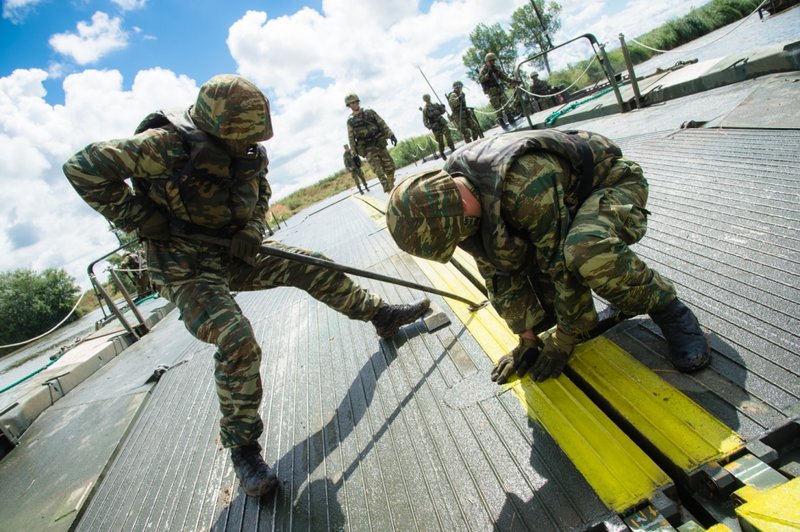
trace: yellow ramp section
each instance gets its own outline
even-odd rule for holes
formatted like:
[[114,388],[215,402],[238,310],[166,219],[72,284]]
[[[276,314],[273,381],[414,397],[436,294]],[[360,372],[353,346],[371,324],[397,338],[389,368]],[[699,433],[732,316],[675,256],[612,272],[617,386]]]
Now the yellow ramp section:
[[578,345],[569,363],[570,367],[616,411],[649,441],[653,444],[674,464],[689,473],[703,464],[729,456],[743,447],[745,443],[737,434],[614,343],[602,336]]
[[781,531],[795,531],[800,530],[800,478],[795,478],[783,484],[754,496],[747,502],[735,509],[743,530],[750,531],[776,532]]
[[[657,489],[671,483],[671,479],[581,391],[565,376],[537,383],[527,377],[514,380],[511,386],[531,418],[537,420],[553,438],[609,508],[617,512],[622,512],[651,497]],[[517,339],[493,308],[487,307],[471,314],[463,303],[448,301],[449,305],[494,362],[516,346]],[[463,278],[453,266],[417,259],[418,265],[435,286],[471,298],[480,298],[481,294],[474,286]]]
[[[608,508],[620,513],[651,497],[657,489],[671,484],[671,479],[581,391],[567,377],[561,377],[536,384],[530,378],[515,379],[510,385],[531,418],[537,420],[553,438],[585,478]],[[491,306],[471,313],[463,303],[447,300],[454,312],[494,362],[516,346],[517,338]],[[416,259],[417,263],[435,287],[475,300],[483,299],[481,292],[452,266]],[[383,225],[383,215],[376,216],[376,210],[384,211],[385,206],[371,198],[358,197],[366,212],[378,223]],[[474,270],[474,260],[462,253],[459,258]]]

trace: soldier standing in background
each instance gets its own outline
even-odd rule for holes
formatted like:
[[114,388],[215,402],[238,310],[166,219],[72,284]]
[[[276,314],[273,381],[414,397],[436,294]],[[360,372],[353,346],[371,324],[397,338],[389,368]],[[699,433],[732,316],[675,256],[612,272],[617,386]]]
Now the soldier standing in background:
[[[186,327],[195,338],[216,345],[214,378],[221,412],[220,439],[222,446],[229,449],[235,473],[246,495],[259,496],[272,492],[278,485],[277,477],[263,460],[259,439],[264,429],[259,410],[263,392],[260,372],[261,349],[251,325],[230,292],[294,286],[350,318],[374,323],[379,336],[389,338],[403,325],[418,319],[430,305],[426,298],[412,305],[388,305],[380,297],[359,286],[341,272],[260,253],[271,189],[266,178],[268,159],[262,142],[273,137],[268,100],[256,86],[240,76],[220,74],[201,86],[195,105],[178,114],[155,112],[145,118],[132,137],[91,144],[67,160],[62,169],[73,187],[88,204],[124,231],[136,231],[144,241],[151,279],[162,295],[175,304]],[[322,254],[273,242],[272,247],[325,259]],[[205,236],[230,241],[229,247],[202,241]],[[133,192],[125,180],[133,180]]]
[[362,166],[362,162],[359,156],[351,152],[349,145],[345,144],[344,147],[343,161],[346,169],[350,172],[357,186],[360,193],[363,194],[362,185],[364,190],[369,191],[361,166]]
[[347,120],[348,137],[351,149],[358,155],[366,158],[382,185],[384,192],[389,193],[394,186],[395,164],[386,147],[386,141],[390,140],[393,146],[397,146],[397,139],[391,130],[384,121],[374,110],[360,107],[359,97],[355,94],[348,94],[345,99],[345,105],[351,109],[352,113]]
[[464,139],[465,143],[468,143],[479,138],[483,138],[483,133],[474,116],[472,108],[467,107],[464,93],[462,92],[463,84],[460,80],[453,83],[453,92],[447,95],[448,102],[452,112],[452,116],[457,128]]
[[[594,328],[598,321],[592,291],[629,316],[648,313],[666,339],[672,364],[680,371],[689,372],[703,368],[711,361],[708,343],[693,312],[678,299],[674,285],[640,259],[630,247],[646,234],[648,185],[639,164],[623,157],[619,146],[603,136],[583,131],[566,133],[554,130],[513,132],[480,140],[457,149],[440,171],[421,172],[402,181],[389,197],[386,214],[387,226],[398,246],[406,252],[431,260],[447,262],[458,246],[474,256],[493,305],[519,339],[518,347],[498,361],[491,379],[502,384],[515,373],[521,377],[530,369],[537,382],[560,374],[575,346]],[[542,340],[536,335],[556,323],[556,328]]]
[[484,92],[489,97],[490,103],[495,110],[498,124],[505,129],[507,126],[503,113],[505,108],[508,115],[513,122],[514,116],[503,86],[503,81],[515,87],[519,84],[503,72],[501,68],[496,65],[497,57],[495,53],[486,53],[484,65],[480,69],[478,78]]
[[431,130],[435,138],[439,148],[439,153],[444,161],[445,155],[444,150],[446,142],[452,153],[455,149],[446,117],[446,109],[444,105],[439,103],[432,103],[430,94],[423,94],[423,100],[426,105],[422,108],[423,120],[425,127]]
[[552,89],[546,81],[539,79],[538,72],[535,71],[531,73],[531,79],[530,92],[536,95],[535,97],[539,108],[538,110],[544,110],[555,105],[555,98],[549,95]]

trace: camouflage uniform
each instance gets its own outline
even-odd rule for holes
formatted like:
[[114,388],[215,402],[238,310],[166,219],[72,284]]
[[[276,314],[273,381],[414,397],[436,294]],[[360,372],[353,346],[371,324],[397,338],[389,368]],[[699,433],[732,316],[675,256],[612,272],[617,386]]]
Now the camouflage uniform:
[[350,150],[348,145],[344,146],[343,160],[345,168],[350,172],[358,188],[359,192],[363,193],[362,186],[364,190],[369,190],[361,167],[362,163],[358,155],[354,155]]
[[[390,198],[386,219],[391,233],[402,249],[418,255],[446,262],[457,244],[473,255],[486,282],[493,305],[516,334],[531,330],[554,313],[559,326],[572,335],[588,332],[597,322],[591,290],[632,316],[666,305],[676,297],[673,285],[644,263],[628,246],[642,239],[646,231],[648,186],[639,165],[621,156],[621,151],[607,138],[586,132],[570,135],[556,131],[528,131],[492,137],[461,147],[449,158],[442,175],[463,176],[482,207],[480,225],[469,225],[445,180],[433,175],[411,177],[399,185]],[[414,217],[414,204],[426,204],[448,214],[427,224]],[[442,179],[442,185],[431,184],[427,197],[417,197],[424,192],[407,192],[420,179]],[[456,235],[452,245],[436,236],[442,234]]]
[[[82,199],[124,231],[143,230],[149,220],[160,217],[168,219],[173,233],[145,239],[150,278],[164,296],[176,304],[187,329],[198,339],[215,345],[215,378],[221,413],[221,444],[229,448],[253,448],[264,428],[258,410],[262,395],[262,383],[259,371],[261,351],[251,326],[234,299],[230,291],[258,290],[281,286],[296,286],[348,317],[365,321],[373,318],[382,304],[380,297],[361,288],[340,272],[256,253],[251,264],[235,256],[234,249],[205,244],[189,237],[176,236],[175,231],[236,239],[242,232],[255,235],[256,246],[262,239],[271,191],[266,178],[268,161],[263,146],[255,144],[272,136],[268,103],[256,86],[236,76],[217,76],[204,85],[194,107],[181,116],[159,115],[148,117],[134,137],[90,144],[63,164],[64,173]],[[234,90],[226,94],[214,94],[215,86],[230,86],[232,78],[264,100],[252,102]],[[227,111],[246,120],[222,120],[218,123],[203,123],[203,117]],[[273,242],[272,246],[318,257],[323,255]],[[265,134],[252,137],[253,124],[262,124]],[[133,178],[136,195],[124,181]]]
[[532,80],[529,91],[538,96],[535,96],[535,101],[539,109],[537,110],[544,110],[553,106],[556,105],[555,97],[548,95],[553,90],[548,83],[538,78],[538,76],[532,76]]
[[452,150],[455,149],[447,119],[445,118],[446,110],[444,104],[432,103],[429,96],[422,111],[424,126],[431,130],[438,145],[440,154],[445,158],[444,151],[446,145]]
[[471,109],[467,106],[464,93],[459,91],[453,91],[447,96],[449,105],[451,109],[454,122],[457,128],[464,139],[465,144],[477,139],[482,135],[481,130],[475,119]]
[[509,100],[505,93],[504,87],[501,82],[505,82],[511,84],[517,83],[508,76],[498,67],[487,62],[480,68],[478,79],[485,94],[489,97],[490,103],[496,112],[496,117],[502,121],[504,110],[508,115],[513,113],[512,105],[509,105]]
[[394,186],[395,164],[386,146],[386,141],[394,136],[391,130],[377,113],[370,109],[363,108],[348,117],[347,126],[350,145],[357,155],[365,157],[381,183],[384,191],[388,193]]

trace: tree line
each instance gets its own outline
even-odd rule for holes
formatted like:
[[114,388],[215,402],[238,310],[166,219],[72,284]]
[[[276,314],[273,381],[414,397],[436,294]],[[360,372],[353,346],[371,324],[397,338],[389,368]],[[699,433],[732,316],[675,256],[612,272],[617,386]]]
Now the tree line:
[[[500,65],[509,75],[521,60],[541,53],[560,43],[551,42],[551,38],[561,27],[560,15],[561,7],[556,1],[532,0],[532,2],[514,11],[506,28],[498,23],[492,25],[478,24],[470,34],[471,47],[461,57],[471,80],[478,82],[478,72],[484,61],[485,54],[492,52],[496,54]],[[650,47],[661,50],[670,50],[751,14],[760,4],[760,0],[712,0],[705,5],[693,9],[683,17],[671,20],[648,32],[633,38]],[[570,85],[589,67],[587,73],[576,85],[576,90],[606,79],[600,64],[589,58],[553,72],[546,54],[528,64],[548,72],[550,86]],[[634,43],[627,43],[633,64],[640,63],[659,53]],[[606,51],[613,71],[620,72],[626,69],[621,49],[617,47]]]

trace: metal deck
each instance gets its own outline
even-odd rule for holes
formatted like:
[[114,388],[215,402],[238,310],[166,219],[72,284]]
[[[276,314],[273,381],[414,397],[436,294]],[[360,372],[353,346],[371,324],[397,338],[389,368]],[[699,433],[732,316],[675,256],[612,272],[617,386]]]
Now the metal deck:
[[[238,296],[244,311],[253,321],[263,347],[265,455],[277,467],[282,489],[278,496],[260,501],[242,496],[216,434],[217,407],[211,379],[211,348],[185,337],[186,363],[168,372],[154,390],[78,524],[79,530],[118,529],[271,529],[516,530],[580,529],[615,517],[539,422],[532,420],[511,393],[489,394],[475,376],[487,381],[491,360],[445,302],[434,295],[433,302],[451,315],[451,326],[429,334],[420,323],[405,329],[391,342],[379,341],[368,324],[350,321],[295,290],[280,289]],[[796,416],[800,397],[798,252],[800,171],[800,133],[751,130],[684,130],[619,139],[627,156],[643,164],[651,184],[651,229],[636,251],[672,280],[711,334],[714,358],[710,368],[690,377],[672,371],[664,355],[664,344],[649,320],[634,320],[611,331],[609,337],[748,441]],[[324,251],[336,261],[422,282],[429,281],[413,260],[397,251],[389,236],[353,198],[339,201],[298,220],[281,234],[283,241]],[[363,283],[396,302],[419,296],[406,289],[369,282]]]
[[[239,294],[236,299],[252,322],[262,347],[264,455],[276,467],[282,487],[275,496],[258,500],[243,496],[217,436],[218,407],[213,385],[213,348],[190,337],[174,312],[47,411],[21,436],[20,445],[0,462],[0,528],[14,530],[547,530],[624,529],[620,514],[648,506],[664,511],[679,496],[681,512],[704,512],[702,501],[691,501],[684,481],[800,416],[800,134],[795,113],[756,114],[764,88],[780,84],[780,90],[770,90],[770,109],[796,108],[795,72],[741,83],[631,113],[566,126],[605,133],[619,142],[627,156],[642,165],[650,183],[650,229],[635,251],[673,281],[709,333],[714,355],[710,367],[690,376],[671,370],[659,331],[645,316],[629,320],[579,348],[564,377],[536,385],[527,378],[499,388],[488,380],[493,361],[509,349],[513,338],[489,308],[470,315],[462,304],[431,295],[432,303],[450,318],[449,326],[429,332],[421,322],[406,327],[391,341],[379,340],[370,324],[348,320],[297,290],[283,289]],[[449,267],[433,265],[401,253],[386,233],[379,211],[385,195],[372,188],[370,204],[344,193],[295,216],[275,236],[284,242],[321,251],[341,263],[476,295],[478,289]],[[394,302],[404,302],[423,294],[364,279],[360,282]],[[773,465],[790,477],[800,474],[800,458],[795,454]],[[158,364],[171,366],[157,383],[147,382]],[[784,488],[791,505],[797,502],[797,479]],[[688,120],[707,124],[705,129],[678,129]],[[747,511],[757,515],[762,501],[754,501]],[[421,169],[405,168],[399,178]]]

